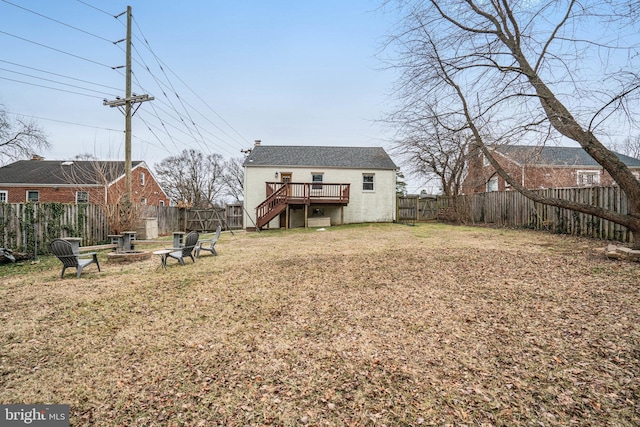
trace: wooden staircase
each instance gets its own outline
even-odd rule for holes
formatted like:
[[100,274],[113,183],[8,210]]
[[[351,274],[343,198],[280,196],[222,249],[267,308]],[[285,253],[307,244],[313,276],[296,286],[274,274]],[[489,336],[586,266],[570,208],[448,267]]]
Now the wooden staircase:
[[258,229],[260,229],[270,222],[274,218],[278,215],[286,208],[288,201],[288,185],[282,185],[279,189],[268,196],[256,209],[256,225]]

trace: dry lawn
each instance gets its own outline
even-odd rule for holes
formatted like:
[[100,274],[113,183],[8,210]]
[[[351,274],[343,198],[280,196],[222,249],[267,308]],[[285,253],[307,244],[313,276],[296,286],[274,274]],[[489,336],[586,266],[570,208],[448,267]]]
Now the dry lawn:
[[171,261],[167,271],[157,270],[158,258],[127,265],[108,264],[102,252],[103,272],[89,266],[79,280],[70,272],[60,281],[60,262],[46,258],[37,266],[0,266],[0,403],[70,403],[72,426],[281,426],[556,425],[640,425],[640,265],[605,259],[603,242],[540,233],[425,224],[412,227],[388,224],[329,228],[325,231],[300,231],[222,234],[217,257],[206,254],[194,264],[183,267]]

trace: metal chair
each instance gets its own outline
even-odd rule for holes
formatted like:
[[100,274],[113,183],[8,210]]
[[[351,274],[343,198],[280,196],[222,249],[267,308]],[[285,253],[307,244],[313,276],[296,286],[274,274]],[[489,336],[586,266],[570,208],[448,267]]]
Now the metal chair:
[[215,234],[213,238],[209,239],[203,239],[198,241],[195,251],[195,257],[199,259],[200,253],[202,250],[211,252],[214,256],[217,256],[217,253],[215,249],[215,245],[219,238],[221,231],[221,226],[218,224]]
[[66,268],[75,267],[77,271],[77,277],[80,278],[83,268],[93,263],[97,265],[99,271],[101,272],[96,252],[94,252],[79,254],[73,252],[72,244],[60,238],[53,240],[50,244],[50,249],[63,264],[61,275],[63,279]]
[[197,243],[200,234],[196,231],[191,231],[185,236],[184,241],[184,246],[180,248],[168,248],[171,252],[166,256],[169,258],[173,258],[177,260],[184,266],[184,258],[190,257],[195,264],[195,259],[193,253]]

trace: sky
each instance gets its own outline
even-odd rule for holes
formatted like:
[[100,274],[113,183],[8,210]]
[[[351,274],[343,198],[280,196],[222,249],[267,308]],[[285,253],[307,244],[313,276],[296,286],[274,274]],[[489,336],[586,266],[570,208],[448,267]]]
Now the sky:
[[[206,154],[220,153],[224,158],[239,157],[258,140],[267,145],[382,146],[392,155],[390,131],[380,123],[392,101],[390,96],[397,74],[384,66],[378,55],[397,18],[391,12],[380,9],[380,0],[173,1],[25,0],[0,0],[0,102],[13,117],[34,118],[47,133],[52,149],[40,155],[51,160],[70,159],[85,153],[104,160],[124,160],[124,113],[102,104],[125,94],[125,66],[125,42],[113,43],[126,37],[126,14],[115,18],[132,6],[133,72],[132,93],[153,95],[155,100],[141,103],[133,117],[132,160],[145,160],[151,167],[164,159],[191,148]],[[409,192],[420,192],[419,185],[409,183]]]

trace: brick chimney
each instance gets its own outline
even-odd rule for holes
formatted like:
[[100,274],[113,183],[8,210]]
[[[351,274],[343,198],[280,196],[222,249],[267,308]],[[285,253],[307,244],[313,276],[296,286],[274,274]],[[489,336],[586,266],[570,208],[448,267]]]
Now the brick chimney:
[[33,154],[31,160],[40,161],[44,160],[44,157],[41,156],[36,154]]
[[255,140],[254,142],[254,146],[260,146],[261,144],[261,140]]

